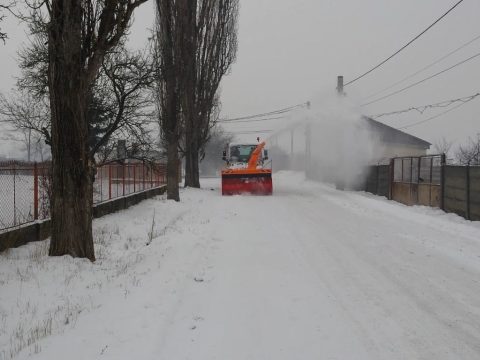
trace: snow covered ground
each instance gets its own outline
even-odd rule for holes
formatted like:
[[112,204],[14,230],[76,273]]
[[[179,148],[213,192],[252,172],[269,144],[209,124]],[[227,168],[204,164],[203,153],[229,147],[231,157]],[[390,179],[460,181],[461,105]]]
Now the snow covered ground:
[[480,225],[434,209],[406,206],[364,193],[339,192],[329,186],[305,181],[299,173],[281,173],[274,177],[274,195],[270,197],[239,196],[220,197],[218,179],[204,180],[204,189],[181,191],[182,203],[167,202],[161,197],[146,201],[128,210],[96,220],[94,226],[98,261],[94,263],[66,258],[46,258],[47,242],[32,244],[0,255],[0,359],[196,359],[200,360],[289,359],[480,359]]

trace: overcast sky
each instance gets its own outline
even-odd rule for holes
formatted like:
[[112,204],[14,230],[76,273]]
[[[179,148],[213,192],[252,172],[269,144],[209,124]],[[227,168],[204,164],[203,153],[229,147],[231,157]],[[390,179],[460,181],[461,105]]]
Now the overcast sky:
[[[337,75],[344,75],[347,82],[387,57],[419,33],[454,4],[458,0],[329,0],[241,0],[238,58],[227,78],[222,82],[222,117],[234,117],[270,111],[310,100],[320,105],[335,89]],[[465,0],[461,5],[420,39],[380,69],[345,89],[352,104],[362,104],[366,97],[413,73],[474,38],[480,34],[480,0]],[[375,114],[467,96],[480,92],[480,56],[470,62],[407,91],[375,104],[359,109],[365,115]],[[473,101],[450,113],[405,131],[431,142],[443,136],[459,144],[480,132],[480,97]],[[2,25],[9,33],[10,38],[6,46],[0,45],[0,92],[7,93],[13,87],[18,70],[15,63],[16,51],[26,39],[23,27],[11,19]],[[147,31],[153,21],[153,2],[149,2],[137,11],[130,42],[139,47],[146,41]],[[405,86],[422,79],[480,52],[480,39],[454,55],[403,84]],[[422,114],[411,113],[380,119],[387,124],[398,127],[426,119],[446,109],[433,109]],[[237,129],[252,130],[269,127],[267,123],[246,123],[227,127],[233,131]],[[2,144],[0,152],[9,152],[9,148]]]

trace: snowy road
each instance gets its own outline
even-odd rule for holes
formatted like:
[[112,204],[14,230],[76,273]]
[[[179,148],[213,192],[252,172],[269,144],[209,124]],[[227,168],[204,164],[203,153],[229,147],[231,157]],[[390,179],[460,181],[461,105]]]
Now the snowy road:
[[[408,207],[363,193],[339,192],[328,186],[303,181],[299,174],[283,173],[274,178],[274,197],[220,197],[218,189],[219,179],[204,180],[206,189],[183,191],[180,205],[157,200],[148,201],[130,210],[98,220],[96,227],[118,225],[118,249],[110,253],[111,258],[124,249],[123,243],[127,238],[140,260],[131,263],[125,273],[115,276],[89,295],[92,305],[76,319],[75,324],[39,341],[39,351],[25,350],[18,355],[26,358],[33,353],[33,359],[196,359],[200,360],[289,359],[480,359],[480,225],[432,209]],[[153,208],[161,219],[155,223],[156,232],[150,246],[133,245],[140,229],[149,229]],[[107,260],[100,261],[92,270],[83,262],[84,279],[110,265]],[[85,297],[84,281],[73,290]],[[42,296],[52,296],[47,290]]]

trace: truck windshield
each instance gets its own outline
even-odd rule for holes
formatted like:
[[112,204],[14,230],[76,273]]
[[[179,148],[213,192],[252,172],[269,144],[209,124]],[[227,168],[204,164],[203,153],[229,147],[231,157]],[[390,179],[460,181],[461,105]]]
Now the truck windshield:
[[248,162],[249,159],[251,154],[255,149],[257,145],[234,145],[236,146],[231,146],[230,151],[230,156],[232,161],[244,162]]

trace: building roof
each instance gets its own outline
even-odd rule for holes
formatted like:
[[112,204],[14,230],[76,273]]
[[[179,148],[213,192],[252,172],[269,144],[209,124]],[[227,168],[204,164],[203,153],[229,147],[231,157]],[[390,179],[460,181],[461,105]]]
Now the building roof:
[[384,124],[366,116],[363,116],[363,119],[367,122],[371,129],[379,135],[381,140],[386,143],[392,143],[405,145],[409,145],[426,149],[430,149],[431,143],[409,134]]

